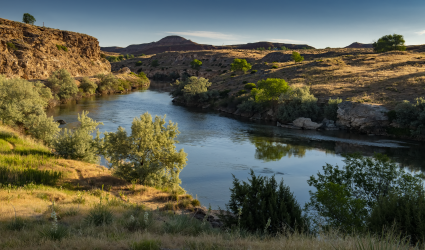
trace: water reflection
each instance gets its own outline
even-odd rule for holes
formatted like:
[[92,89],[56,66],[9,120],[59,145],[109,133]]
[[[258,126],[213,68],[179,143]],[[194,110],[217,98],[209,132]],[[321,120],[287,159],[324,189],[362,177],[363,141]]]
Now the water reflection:
[[300,145],[292,145],[274,141],[270,140],[270,138],[260,137],[250,137],[250,141],[256,146],[255,158],[262,160],[266,162],[273,161],[278,161],[285,157],[291,158],[293,156],[299,158],[301,158],[305,156],[307,150],[313,148],[309,147]]

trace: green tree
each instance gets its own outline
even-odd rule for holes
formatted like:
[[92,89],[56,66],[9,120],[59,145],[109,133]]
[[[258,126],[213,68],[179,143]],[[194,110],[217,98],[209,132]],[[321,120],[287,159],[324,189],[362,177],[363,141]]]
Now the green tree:
[[52,146],[56,153],[60,156],[65,158],[84,161],[92,163],[97,163],[99,160],[99,147],[102,145],[98,142],[101,141],[99,138],[93,139],[92,133],[97,131],[99,137],[99,131],[97,128],[98,125],[103,125],[103,123],[94,121],[89,117],[87,116],[88,112],[83,111],[81,115],[78,115],[78,121],[80,122],[80,126],[75,129],[76,130],[63,129],[58,135],[52,142]]
[[402,35],[394,34],[392,35],[386,35],[378,39],[378,41],[373,43],[373,47],[375,52],[380,53],[384,52],[397,50],[400,51],[405,51],[406,49],[405,45],[405,41]]
[[47,117],[46,113],[43,113],[39,115],[30,115],[24,120],[24,124],[25,128],[27,128],[29,133],[35,138],[40,140],[44,142],[49,146],[60,131],[59,124],[53,118],[53,116]]
[[75,96],[79,91],[74,79],[72,77],[70,73],[65,69],[61,69],[52,73],[52,75],[47,79],[46,86],[50,88],[53,94],[58,95],[60,99],[64,100],[68,100]]
[[33,25],[36,21],[36,19],[32,15],[28,13],[24,13],[23,16],[23,21],[24,23]]
[[310,93],[310,87],[304,87],[292,89],[287,92],[282,94],[279,98],[278,119],[284,122],[293,122],[296,118],[303,117],[310,118],[314,120],[318,120],[321,116],[321,111],[317,103],[317,99],[314,95]]
[[302,62],[304,59],[305,58],[298,53],[299,52],[294,51],[292,52],[291,61],[292,59],[295,63],[300,62]]
[[376,154],[373,158],[369,158],[358,155],[348,155],[344,161],[345,165],[341,170],[338,165],[334,166],[328,164],[323,167],[323,173],[318,172],[317,176],[311,176],[307,183],[315,188],[316,191],[309,191],[310,195],[310,202],[306,203],[306,211],[310,212],[315,223],[325,226],[341,228],[347,232],[354,230],[359,231],[365,229],[366,221],[369,217],[372,209],[382,198],[387,196],[391,193],[399,195],[413,195],[417,190],[422,188],[423,181],[420,175],[412,175],[406,172],[384,155]]
[[337,116],[338,104],[342,102],[342,99],[338,98],[335,99],[329,98],[327,105],[324,108],[324,114],[327,119],[335,121],[337,120]]
[[274,101],[278,100],[280,95],[289,91],[290,89],[289,85],[288,84],[285,80],[278,78],[268,78],[265,80],[261,80],[257,82],[257,88],[253,88],[251,91],[251,95],[254,96],[255,100],[256,101],[260,102],[265,101]]
[[208,88],[212,83],[207,79],[200,77],[199,78],[194,76],[192,76],[183,81],[179,81],[177,80],[175,84],[176,88],[172,93],[173,96],[179,96],[183,95],[186,101],[190,101],[196,98],[199,98],[204,99],[203,95],[207,93],[208,89]]
[[195,69],[199,69],[202,65],[202,61],[198,60],[199,59],[195,59],[190,63],[192,68]]
[[257,87],[255,83],[247,83],[244,85],[244,89],[248,90],[252,90],[252,89]]
[[185,167],[187,154],[183,150],[177,151],[175,146],[176,138],[179,133],[177,125],[170,121],[166,126],[165,118],[156,116],[153,122],[152,117],[149,113],[145,113],[138,118],[135,118],[132,123],[130,136],[121,126],[116,132],[108,132],[104,134],[102,152],[110,163],[116,175],[129,181],[136,180],[145,185],[167,186],[176,188],[180,184],[179,173]]
[[231,65],[231,70],[234,71],[243,71],[244,73],[252,68],[252,65],[248,63],[245,59],[238,59],[236,58]]
[[285,51],[289,49],[288,48],[284,46],[283,47],[282,45],[281,50]]
[[284,185],[282,179],[278,185],[274,175],[270,178],[259,176],[255,176],[254,172],[252,168],[250,173],[251,177],[247,182],[240,182],[233,174],[233,188],[230,189],[231,193],[231,197],[229,202],[226,206],[227,210],[234,214],[225,213],[220,210],[220,216],[223,222],[226,227],[232,227],[232,225],[240,225],[241,229],[245,229],[251,232],[262,232],[275,235],[286,227],[294,232],[296,230],[302,231],[307,229],[306,219],[302,215],[302,211],[294,196],[290,191],[289,187]]

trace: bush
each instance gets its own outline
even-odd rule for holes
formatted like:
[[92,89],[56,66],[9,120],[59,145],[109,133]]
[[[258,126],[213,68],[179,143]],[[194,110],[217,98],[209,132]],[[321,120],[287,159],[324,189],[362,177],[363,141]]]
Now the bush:
[[23,219],[19,217],[15,217],[14,219],[6,224],[6,228],[9,230],[16,231],[20,231],[25,228],[25,227],[27,224],[27,222]]
[[96,204],[89,212],[88,216],[84,219],[87,224],[98,226],[111,224],[113,220],[113,216],[112,212],[108,206],[106,205],[100,204]]
[[112,74],[106,74],[108,75],[101,74],[94,76],[100,80],[98,84],[98,91],[101,93],[112,93],[116,91],[120,91],[121,81],[120,83],[119,79]]
[[312,120],[316,120],[320,119],[321,115],[321,111],[317,104],[317,98],[314,97],[314,95],[310,94],[309,87],[302,87],[291,90],[286,93],[281,95],[279,98],[278,119],[284,122],[291,122],[297,118],[302,117],[311,118]]
[[13,50],[17,50],[17,49],[14,43],[10,42],[7,42],[7,47]]
[[141,66],[143,64],[142,61],[137,61],[139,62],[136,62],[135,66]]
[[264,110],[264,106],[263,103],[256,102],[253,98],[251,98],[246,101],[243,102],[237,106],[237,107],[241,113],[256,113],[260,112]]
[[53,116],[49,117],[44,113],[41,114],[37,116],[36,115],[32,115],[28,116],[24,122],[24,126],[33,137],[42,141],[49,145],[56,136],[60,130],[59,125],[54,119]]
[[154,60],[151,62],[151,66],[154,67],[160,66],[159,65],[159,64],[158,60]]
[[292,59],[295,63],[300,62],[302,62],[304,59],[305,58],[298,53],[299,52],[294,51],[292,52],[291,61]]
[[46,86],[50,88],[53,94],[58,95],[60,99],[64,100],[68,100],[72,98],[79,92],[78,89],[77,84],[76,86],[75,81],[70,74],[66,69],[60,69],[60,70],[53,72],[51,76],[47,79]]
[[199,200],[198,199],[195,199],[191,200],[191,205],[194,207],[201,206],[201,204]]
[[249,90],[249,91],[252,90],[252,89],[257,87],[255,83],[248,83],[244,85],[244,89]]
[[253,74],[257,73],[258,70],[253,70],[252,69],[251,74]]
[[90,80],[89,78],[85,77],[81,80],[80,88],[82,88],[85,93],[93,94],[95,93],[97,88],[98,88],[97,84]]
[[373,43],[373,47],[375,52],[381,53],[384,52],[397,50],[400,51],[405,51],[406,47],[404,46],[405,42],[405,41],[402,35],[394,34],[392,35],[386,35],[378,39],[378,41]]
[[245,59],[236,59],[238,58],[234,59],[232,64],[230,66],[232,71],[243,71],[244,73],[249,70],[251,69],[252,65],[248,63],[247,62]]
[[337,116],[338,104],[342,102],[342,99],[338,98],[335,99],[329,98],[329,100],[327,104],[324,108],[324,115],[327,119],[335,121],[337,120]]
[[23,21],[24,23],[33,25],[36,21],[35,17],[28,13],[24,13],[23,16]]
[[247,182],[240,182],[233,174],[233,188],[231,188],[231,197],[229,202],[226,206],[227,210],[237,216],[233,216],[220,210],[220,217],[225,227],[231,228],[234,225],[239,225],[241,229],[245,229],[251,232],[255,233],[259,231],[274,235],[282,231],[283,228],[287,226],[294,231],[307,229],[306,219],[302,215],[302,211],[293,194],[288,187],[283,185],[283,180],[278,184],[273,175],[271,178],[255,176],[254,172],[252,168],[250,173],[251,177]]
[[272,68],[273,69],[277,69],[279,67],[277,65],[273,65]]
[[52,141],[52,146],[57,154],[64,158],[86,161],[86,162],[95,163],[99,162],[99,157],[97,156],[98,150],[98,146],[97,142],[93,138],[92,133],[96,131],[96,127],[102,123],[94,121],[91,118],[87,117],[88,112],[83,111],[81,115],[78,115],[78,120],[81,124],[77,129],[73,130],[63,129],[56,138]]
[[411,129],[411,134],[416,135],[420,135],[425,128],[425,99],[421,97],[415,99],[416,103],[417,104],[413,104],[408,101],[404,101],[396,106],[394,110],[396,114],[396,122],[401,125]]
[[127,137],[127,133],[124,128],[119,127],[117,132],[106,132],[103,139],[104,145],[102,149],[103,154],[111,164],[115,175],[129,181],[136,180],[145,185],[151,185],[173,187],[180,184],[179,173],[185,167],[187,154],[182,150],[178,151],[175,148],[175,139],[179,132],[177,126],[170,121],[165,127],[165,118],[157,116],[153,122],[150,113],[146,113],[133,120],[131,130],[131,135]]
[[289,91],[291,89],[290,88],[285,80],[278,78],[268,78],[265,80],[261,80],[257,82],[257,88],[255,88],[251,89],[251,94],[255,99],[256,102],[269,101],[278,100],[280,95]]
[[113,56],[108,56],[106,59],[110,62],[118,62],[121,60],[117,57]]
[[190,63],[190,64],[193,69],[199,69],[202,65],[202,61],[195,59]]
[[66,46],[62,45],[60,45],[56,44],[56,46],[58,50],[62,50],[67,52],[68,50],[68,48]]
[[133,250],[161,250],[161,242],[158,240],[143,240],[139,242],[134,242],[130,245],[130,249]]
[[[309,209],[315,223],[327,227],[332,227],[341,229],[346,232],[361,231],[366,228],[366,221],[369,219],[380,221],[384,218],[371,218],[372,214],[369,212],[376,206],[381,206],[386,204],[378,204],[382,199],[386,199],[391,193],[406,197],[413,197],[418,194],[417,190],[423,190],[423,183],[421,175],[414,175],[407,173],[395,163],[391,162],[389,158],[385,155],[375,154],[374,158],[368,158],[357,155],[348,155],[344,161],[345,165],[341,170],[337,165],[333,166],[329,164],[323,167],[323,173],[318,173],[317,176],[313,176],[307,181],[309,185],[314,187],[316,191],[309,191],[310,195],[310,202],[306,204],[306,210]],[[382,230],[383,223],[373,222],[381,228],[375,230]],[[388,218],[388,220],[394,220],[394,218]],[[402,218],[400,214],[398,218]]]
[[207,79],[200,77],[200,78],[193,76],[183,81],[176,81],[176,89],[172,93],[173,96],[183,96],[187,102],[191,101],[195,99],[200,99],[200,101],[206,101],[211,97],[215,97],[219,94],[216,91],[208,93],[208,87],[212,85]]

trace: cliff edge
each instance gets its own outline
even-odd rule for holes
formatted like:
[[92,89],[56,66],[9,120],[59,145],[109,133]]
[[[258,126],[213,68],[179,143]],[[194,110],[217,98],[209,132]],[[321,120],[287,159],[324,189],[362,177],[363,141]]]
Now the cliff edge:
[[74,77],[95,75],[101,73],[107,73],[111,71],[111,65],[106,59],[102,58],[99,43],[97,39],[88,35],[68,31],[64,31],[45,27],[41,27],[22,23],[0,18],[0,74],[4,74],[8,77],[21,77],[27,79],[47,79],[53,71],[63,68],[69,71]]

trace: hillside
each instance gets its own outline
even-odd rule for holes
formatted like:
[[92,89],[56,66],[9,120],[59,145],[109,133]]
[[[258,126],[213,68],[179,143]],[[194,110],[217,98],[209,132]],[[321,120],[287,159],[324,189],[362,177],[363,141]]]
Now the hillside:
[[110,64],[106,59],[102,59],[98,40],[91,36],[74,32],[58,30],[50,28],[31,25],[0,18],[0,74],[4,74],[8,77],[21,77],[27,79],[44,79],[49,77],[52,72],[62,68],[66,69],[74,76],[84,76],[110,72]]
[[371,44],[364,44],[356,42],[355,42],[351,44],[350,45],[345,47],[346,48],[373,48],[373,45]]
[[131,45],[125,48],[113,46],[114,47],[101,47],[101,50],[107,52],[111,52],[123,54],[131,54],[138,55],[145,54],[147,55],[160,53],[168,51],[185,51],[208,50],[219,50],[232,48],[233,49],[256,49],[262,47],[266,49],[275,47],[280,48],[284,46],[291,49],[314,48],[308,45],[300,45],[280,43],[262,42],[244,44],[234,45],[212,46],[214,45],[199,44],[192,41],[179,36],[168,36],[156,42],[135,45]]

